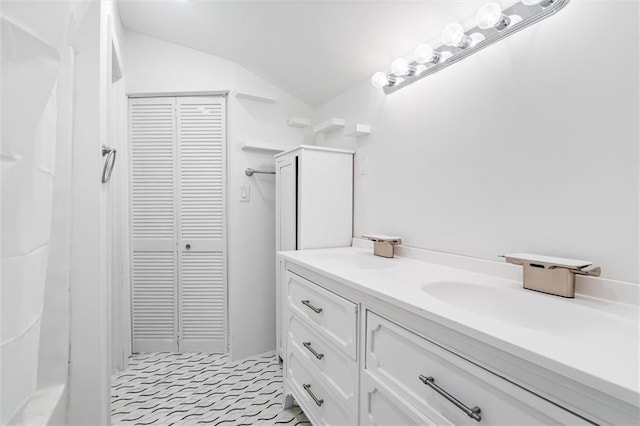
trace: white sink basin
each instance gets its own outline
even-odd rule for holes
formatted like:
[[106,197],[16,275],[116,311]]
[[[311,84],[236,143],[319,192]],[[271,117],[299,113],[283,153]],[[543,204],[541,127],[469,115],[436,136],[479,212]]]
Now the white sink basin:
[[[606,311],[611,305],[598,300],[567,299],[523,289],[515,284],[504,286],[463,282],[445,282],[441,281],[424,284],[421,289],[429,295],[456,308],[481,316],[514,325],[557,335],[570,335],[577,338],[590,339],[596,337],[602,339],[604,334],[612,338],[630,337],[634,336],[633,316],[614,315]],[[617,337],[611,336],[611,330],[616,330]],[[616,306],[616,312],[620,312],[620,307]]]

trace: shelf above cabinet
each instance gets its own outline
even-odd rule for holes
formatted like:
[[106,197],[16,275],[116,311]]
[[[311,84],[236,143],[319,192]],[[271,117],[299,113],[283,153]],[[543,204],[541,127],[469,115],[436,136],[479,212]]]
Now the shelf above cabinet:
[[263,152],[267,153],[276,154],[284,151],[291,148],[291,147],[284,146],[260,141],[252,140],[245,140],[242,145],[240,149],[247,151]]
[[370,125],[366,124],[354,124],[347,126],[344,130],[344,136],[355,137],[363,136],[367,135],[371,133]]
[[340,118],[332,118],[318,124],[313,127],[313,133],[328,133],[337,129],[345,126],[345,120]]
[[292,127],[305,128],[310,126],[311,124],[311,120],[307,118],[292,116],[288,118],[287,124]]
[[261,93],[261,94],[256,93],[242,92],[239,91],[235,93],[235,97],[239,99],[245,99],[253,101],[261,102],[266,103],[277,103],[278,99],[277,95],[273,95]]

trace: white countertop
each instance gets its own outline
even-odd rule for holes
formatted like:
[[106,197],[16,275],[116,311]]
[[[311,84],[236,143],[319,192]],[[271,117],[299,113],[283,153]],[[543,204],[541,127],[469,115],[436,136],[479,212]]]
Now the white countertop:
[[279,257],[332,278],[340,283],[438,323],[567,377],[634,405],[638,405],[640,376],[639,327],[639,310],[637,305],[579,295],[574,299],[567,299],[523,289],[520,282],[491,275],[483,274],[399,256],[390,259],[373,256],[371,250],[350,247],[342,248],[280,252]]

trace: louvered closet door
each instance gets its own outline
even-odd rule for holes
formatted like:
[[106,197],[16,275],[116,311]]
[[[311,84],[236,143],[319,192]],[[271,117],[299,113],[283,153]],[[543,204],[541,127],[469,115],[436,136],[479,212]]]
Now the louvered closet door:
[[132,328],[134,352],[177,351],[177,320],[178,308],[176,239],[177,231],[176,223],[175,136],[175,98],[154,98],[150,99],[131,99],[130,104],[131,189],[132,263]]
[[214,352],[227,350],[226,333],[226,264],[224,207],[225,193],[225,99],[218,97],[176,98],[179,177],[178,251],[180,276],[179,283],[179,348],[185,352],[197,351]]

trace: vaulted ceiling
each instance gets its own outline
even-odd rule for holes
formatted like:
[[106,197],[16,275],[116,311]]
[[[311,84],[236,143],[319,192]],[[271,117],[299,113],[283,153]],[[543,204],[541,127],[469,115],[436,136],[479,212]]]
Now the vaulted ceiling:
[[254,1],[176,0],[172,1],[120,0],[119,6],[123,24],[127,29],[209,53],[240,64],[288,93],[313,106],[320,105],[356,84],[370,77],[372,73],[387,66],[393,58],[409,53],[419,42],[433,38],[449,22],[462,20],[472,15],[483,2],[478,0],[456,1],[431,0],[413,1],[368,1],[354,0],[332,1]]

